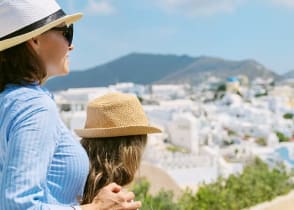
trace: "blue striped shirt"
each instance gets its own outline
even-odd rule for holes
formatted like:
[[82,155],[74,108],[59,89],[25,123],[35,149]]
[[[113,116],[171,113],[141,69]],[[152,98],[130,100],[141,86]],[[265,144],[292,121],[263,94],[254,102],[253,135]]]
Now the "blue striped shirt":
[[68,210],[73,209],[69,206],[78,204],[77,198],[82,195],[84,186],[89,169],[89,161],[86,153],[82,147],[72,136],[70,132],[63,123],[60,118],[56,104],[50,96],[49,92],[37,85],[33,84],[24,86],[12,85],[8,85],[4,91],[0,94],[0,199],[0,210]]

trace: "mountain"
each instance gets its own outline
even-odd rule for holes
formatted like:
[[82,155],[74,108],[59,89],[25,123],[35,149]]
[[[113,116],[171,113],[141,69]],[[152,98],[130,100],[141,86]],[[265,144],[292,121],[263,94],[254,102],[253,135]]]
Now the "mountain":
[[83,71],[73,71],[68,75],[64,77],[57,77],[48,81],[46,87],[53,91],[75,87],[87,87],[108,86],[108,85],[120,82],[132,82],[140,84],[149,84],[161,79],[178,70],[183,68],[192,63],[196,59],[188,56],[162,55],[136,53],[132,53],[108,63]]
[[225,79],[230,76],[246,75],[250,81],[257,77],[278,79],[280,76],[276,74],[254,60],[232,61],[226,60],[219,58],[209,57],[203,56],[197,58],[193,63],[182,69],[158,81],[158,83],[182,83],[184,82],[192,84],[196,84],[200,82],[205,80],[208,76],[213,76]]
[[282,75],[283,79],[294,79],[294,70],[292,70]]
[[246,75],[251,79],[255,77],[271,77],[278,78],[279,76],[269,70],[254,60],[234,61],[230,61],[218,58],[208,57],[203,56],[195,58],[184,55],[180,56],[174,55],[161,55],[137,53],[133,53],[102,65],[82,71],[73,71],[65,77],[57,77],[49,80],[46,85],[47,88],[52,91],[60,90],[70,88],[89,87],[106,86],[120,82],[132,82],[140,84],[163,83],[187,83],[196,84],[202,81],[204,81],[207,76],[212,75],[224,78],[241,74]]

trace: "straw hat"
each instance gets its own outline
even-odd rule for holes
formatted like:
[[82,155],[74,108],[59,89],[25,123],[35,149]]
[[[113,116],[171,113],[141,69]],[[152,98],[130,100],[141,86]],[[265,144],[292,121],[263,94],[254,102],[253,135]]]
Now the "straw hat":
[[55,0],[0,0],[0,51],[4,50],[24,42],[49,30],[54,27],[64,23],[68,25],[78,20],[82,17],[82,13],[78,13],[71,15],[66,15],[64,12],[56,2]]
[[151,133],[159,133],[162,131],[155,127],[149,125],[148,120],[139,101],[137,97],[129,94],[115,93],[111,93],[96,99],[90,102],[87,107],[87,117],[85,127],[84,129],[76,129],[75,131],[78,136],[86,138],[105,137],[130,136],[131,135],[141,135]]

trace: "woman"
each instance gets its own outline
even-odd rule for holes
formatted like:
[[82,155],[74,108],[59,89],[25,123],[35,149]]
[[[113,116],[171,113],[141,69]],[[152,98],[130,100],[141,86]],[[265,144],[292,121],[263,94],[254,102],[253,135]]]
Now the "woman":
[[82,203],[89,203],[103,187],[112,182],[115,182],[122,186],[129,184],[134,178],[135,173],[139,167],[141,158],[147,139],[147,133],[157,133],[162,132],[158,128],[150,126],[142,107],[137,97],[128,94],[112,93],[96,99],[90,102],[87,109],[87,117],[85,129],[77,129],[76,134],[83,138],[81,142],[87,152],[90,159],[90,171],[85,188]]
[[73,23],[81,18],[82,14],[66,15],[54,0],[5,0],[0,2],[0,138],[0,210],[37,210],[41,209],[62,210],[79,209],[86,210],[127,209],[136,209],[141,206],[140,202],[129,202],[134,199],[134,193],[121,191],[121,187],[113,183],[105,187],[86,205],[78,206],[79,199],[83,194],[83,190],[89,170],[89,163],[87,155],[82,146],[76,142],[62,122],[50,93],[40,86],[50,77],[68,74],[68,54],[73,48],[72,42],[73,32]]

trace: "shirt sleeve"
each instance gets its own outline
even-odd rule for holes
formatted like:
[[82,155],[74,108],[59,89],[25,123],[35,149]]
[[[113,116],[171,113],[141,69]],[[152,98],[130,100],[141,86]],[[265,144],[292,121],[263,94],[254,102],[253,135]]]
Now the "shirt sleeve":
[[48,169],[52,160],[58,137],[57,120],[59,119],[58,112],[55,103],[44,97],[36,97],[19,105],[13,116],[12,124],[8,132],[8,136],[7,149],[3,167],[2,175],[0,178],[0,209],[3,210],[50,210],[72,210],[72,208],[47,204],[46,195],[46,180]]

